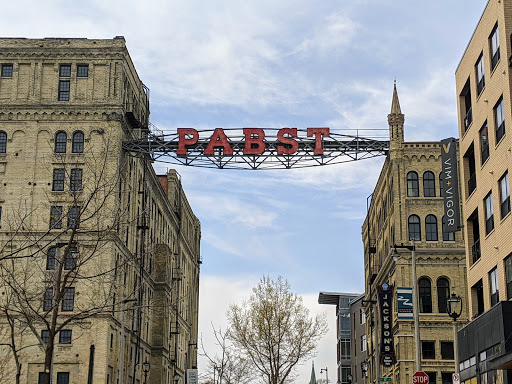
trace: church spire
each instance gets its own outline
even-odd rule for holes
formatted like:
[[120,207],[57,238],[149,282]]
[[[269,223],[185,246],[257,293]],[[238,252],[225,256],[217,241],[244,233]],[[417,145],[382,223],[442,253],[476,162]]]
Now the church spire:
[[402,144],[404,140],[404,114],[402,114],[400,106],[399,101],[396,84],[396,80],[395,79],[390,114],[388,114],[389,135],[390,141],[390,149],[396,149],[401,148]]
[[314,366],[314,362],[312,362],[312,369],[311,376],[309,384],[317,384],[315,372]]

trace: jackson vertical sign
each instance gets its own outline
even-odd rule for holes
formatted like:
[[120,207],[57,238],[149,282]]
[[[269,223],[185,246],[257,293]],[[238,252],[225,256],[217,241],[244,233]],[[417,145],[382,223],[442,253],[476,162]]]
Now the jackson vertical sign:
[[457,141],[453,138],[448,138],[441,141],[442,161],[442,175],[441,179],[444,202],[444,215],[445,232],[454,232],[460,230],[460,208],[458,183],[457,160]]
[[378,287],[378,293],[380,310],[381,330],[381,344],[380,356],[381,362],[384,366],[389,367],[396,363],[396,358],[394,348],[392,324],[392,317],[393,287],[385,283]]

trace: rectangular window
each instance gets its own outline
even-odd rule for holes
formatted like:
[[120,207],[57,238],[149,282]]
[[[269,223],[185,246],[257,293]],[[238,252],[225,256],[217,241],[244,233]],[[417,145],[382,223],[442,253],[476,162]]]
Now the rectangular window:
[[492,192],[490,192],[485,198],[484,200],[485,212],[486,234],[489,234],[494,228],[493,209],[493,205]]
[[43,303],[43,311],[47,311],[51,310],[53,302],[53,288],[47,288],[44,294]]
[[441,372],[442,382],[442,384],[451,384],[453,383],[452,378],[452,373],[448,372]]
[[43,342],[43,343],[47,344],[49,341],[50,337],[49,330],[41,330],[41,338]]
[[339,346],[340,344],[340,359],[344,360],[349,359],[350,359],[350,355],[351,343],[350,339],[340,339]]
[[510,196],[509,179],[508,172],[506,172],[499,181],[500,197],[500,204],[501,216],[502,220],[511,210],[510,203]]
[[489,38],[491,51],[491,71],[494,69],[498,62],[500,58],[500,53],[499,46],[500,48],[499,39],[499,34],[498,25],[496,24]]
[[88,65],[84,64],[85,65],[79,65],[81,64],[77,65],[77,77],[88,77]]
[[454,347],[453,342],[449,341],[450,342],[445,342],[441,341],[441,358],[444,360],[453,360],[454,358]]
[[361,338],[361,352],[365,352],[366,350],[366,335],[362,335]]
[[62,298],[62,303],[61,310],[64,311],[73,311],[74,307],[74,303],[75,289],[74,287],[70,287],[68,288],[67,288]]
[[422,358],[425,359],[435,359],[435,342],[433,341],[422,341]]
[[13,73],[13,64],[2,64],[1,69],[1,77],[12,77]]
[[365,310],[364,308],[360,308],[360,324],[365,324],[366,320]]
[[56,251],[57,247],[50,247],[47,252],[47,257],[46,270],[54,270],[55,268],[56,255]]
[[64,191],[65,170],[63,169],[54,169],[53,174],[53,180],[52,191]]
[[65,258],[64,270],[71,270],[76,267],[77,262],[78,252],[76,248],[72,247],[70,247],[67,254]]
[[50,229],[62,229],[62,225],[63,207],[61,206],[51,206],[50,215]]
[[69,372],[58,372],[57,375],[57,384],[69,384]]
[[499,302],[499,294],[498,283],[497,268],[495,267],[494,269],[489,272],[489,284],[490,290],[491,306],[493,306]]
[[505,266],[505,279],[507,294],[507,300],[508,300],[512,299],[512,254],[510,254],[505,258],[504,262]]
[[464,165],[463,169],[468,170],[464,174],[464,178],[467,184],[467,194],[466,198],[468,198],[477,187],[476,171],[475,154],[474,143],[472,143],[466,152],[463,158]]
[[464,129],[463,133],[467,131],[472,122],[472,106],[471,95],[470,80],[469,77],[460,95],[461,102],[463,102],[464,106]]
[[61,330],[59,333],[59,343],[64,344],[71,344],[72,336],[72,330]]
[[80,221],[80,216],[79,218],[80,212],[80,207],[78,206],[74,206],[69,208],[68,214],[67,227],[69,229],[79,229]]
[[58,100],[59,101],[69,101],[70,99],[70,81],[68,80],[59,80]]
[[77,191],[82,190],[82,169],[74,168],[75,169],[71,169],[70,178],[70,187],[71,191]]
[[483,52],[478,59],[475,65],[477,82],[477,95],[481,95],[480,94],[485,86],[484,65],[483,56]]
[[59,68],[59,77],[70,77],[71,75],[71,64],[61,64]]
[[504,109],[503,96],[501,96],[494,108],[494,114],[496,125],[496,145],[501,139],[505,134],[505,130]]
[[488,135],[488,131],[487,120],[482,127],[479,132],[480,136],[481,159],[481,164],[482,164],[486,161],[489,156],[489,148]]
[[429,384],[436,384],[437,377],[437,373],[435,372],[426,372],[429,378]]

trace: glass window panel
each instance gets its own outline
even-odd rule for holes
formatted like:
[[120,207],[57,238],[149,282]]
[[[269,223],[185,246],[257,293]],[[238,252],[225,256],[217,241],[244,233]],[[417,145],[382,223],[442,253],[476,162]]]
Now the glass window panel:
[[0,131],[0,153],[6,153],[7,139],[7,135],[4,131]]

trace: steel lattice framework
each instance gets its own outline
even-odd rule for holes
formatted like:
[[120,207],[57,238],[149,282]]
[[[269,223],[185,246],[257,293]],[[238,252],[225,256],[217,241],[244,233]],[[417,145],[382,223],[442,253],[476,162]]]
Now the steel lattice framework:
[[[187,145],[187,155],[178,155],[179,139],[178,133],[166,134],[160,134],[150,133],[147,138],[124,142],[123,147],[127,152],[149,155],[153,161],[197,167],[228,169],[247,169],[258,170],[301,168],[334,164],[371,158],[388,154],[389,141],[361,137],[357,135],[349,135],[333,133],[322,138],[323,155],[314,154],[315,144],[315,137],[307,137],[305,128],[297,130],[299,136],[294,138],[298,143],[298,150],[292,155],[278,155],[277,147],[284,145],[276,139],[277,135],[265,139],[265,149],[262,154],[254,155],[244,155],[245,137],[241,128],[222,129],[227,132],[229,143],[233,151],[232,155],[223,154],[222,148],[216,148],[213,155],[205,155],[204,152],[208,145],[213,134],[214,130],[205,130],[199,131],[200,137],[196,144]],[[265,132],[276,132],[280,129],[272,128],[265,128]]]

